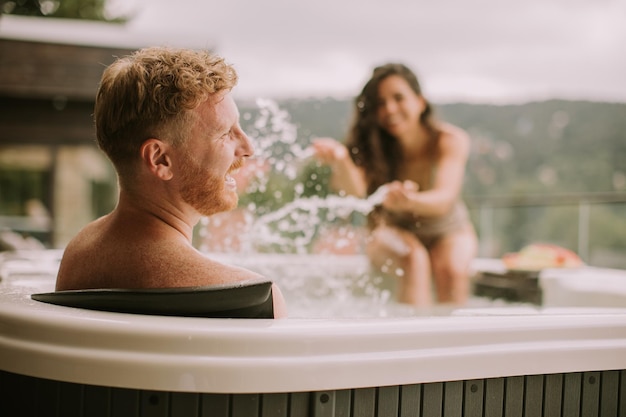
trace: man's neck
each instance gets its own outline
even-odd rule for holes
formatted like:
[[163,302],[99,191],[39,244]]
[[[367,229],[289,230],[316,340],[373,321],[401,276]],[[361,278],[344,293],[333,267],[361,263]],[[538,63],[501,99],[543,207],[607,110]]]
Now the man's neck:
[[178,233],[191,243],[193,235],[193,229],[201,217],[195,213],[191,213],[190,210],[185,211],[185,206],[181,207],[165,202],[158,201],[146,195],[138,196],[121,191],[118,204],[114,212],[114,216],[123,221],[137,222],[156,232],[158,231],[167,233],[176,232]]

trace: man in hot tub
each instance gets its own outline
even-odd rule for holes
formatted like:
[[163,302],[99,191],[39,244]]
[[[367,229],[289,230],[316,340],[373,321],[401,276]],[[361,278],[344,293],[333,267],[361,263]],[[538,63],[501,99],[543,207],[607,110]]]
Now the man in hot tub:
[[[56,284],[56,290],[99,288],[157,288],[202,286],[252,280],[263,278],[252,271],[216,262],[206,257],[192,246],[193,229],[201,217],[236,208],[239,200],[233,175],[254,152],[249,139],[240,126],[238,109],[230,93],[238,78],[235,69],[222,58],[205,51],[159,47],[150,47],[119,59],[105,70],[97,93],[94,114],[98,144],[112,162],[117,172],[120,192],[117,206],[111,213],[89,224],[68,244],[61,262]],[[285,302],[279,289],[274,283],[273,290],[275,317],[286,317]]]

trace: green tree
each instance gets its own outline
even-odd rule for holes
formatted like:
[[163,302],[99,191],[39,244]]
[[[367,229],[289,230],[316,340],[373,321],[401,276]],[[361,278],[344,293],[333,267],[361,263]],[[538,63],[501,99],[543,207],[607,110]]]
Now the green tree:
[[0,0],[0,11],[4,14],[31,16],[63,18],[115,22],[121,23],[128,20],[130,16],[111,16],[106,6],[108,0]]

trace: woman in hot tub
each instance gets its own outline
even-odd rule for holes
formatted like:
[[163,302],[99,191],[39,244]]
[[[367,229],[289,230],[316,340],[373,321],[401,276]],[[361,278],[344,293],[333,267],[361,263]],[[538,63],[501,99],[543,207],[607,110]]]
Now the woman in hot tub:
[[431,106],[422,93],[417,77],[409,68],[401,64],[390,63],[376,68],[355,102],[355,117],[345,145],[331,138],[318,138],[313,144],[318,160],[332,166],[333,175],[331,185],[340,192],[361,197],[369,196],[382,187],[385,193],[381,203],[369,215],[371,231],[366,250],[373,265],[399,278],[399,301],[419,306],[426,306],[432,303],[431,276],[433,276],[438,303],[462,304],[468,299],[470,264],[477,251],[477,237],[466,208],[460,197],[470,145],[469,136],[460,128],[434,120]]

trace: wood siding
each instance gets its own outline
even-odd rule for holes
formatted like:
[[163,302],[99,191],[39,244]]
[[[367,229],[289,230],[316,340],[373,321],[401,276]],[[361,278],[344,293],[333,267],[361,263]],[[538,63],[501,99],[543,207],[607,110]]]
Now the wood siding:
[[62,145],[87,144],[95,144],[95,135],[93,123],[93,104],[102,73],[106,66],[110,65],[116,57],[130,54],[132,49],[126,49],[68,45],[8,39],[0,39],[0,145],[31,144]]
[[626,417],[626,370],[609,371],[504,377],[498,378],[312,392],[241,394],[186,393],[113,388],[62,382],[24,376],[0,371],[0,416],[18,416],[107,417],[114,416],[139,417],[370,417]]
[[26,97],[33,98],[48,98],[63,97],[69,100],[80,100],[93,101],[101,75],[105,67],[113,62],[116,56],[127,55],[132,50],[124,49],[94,47],[75,45],[67,45],[7,39],[0,39],[0,96]]
[[0,145],[30,145],[34,144],[53,145],[64,145],[91,144],[96,146],[95,137],[95,129],[93,119],[93,102],[70,102],[56,103],[50,99],[29,99],[0,97]]

